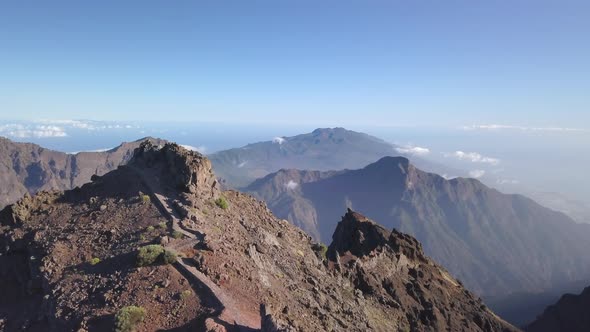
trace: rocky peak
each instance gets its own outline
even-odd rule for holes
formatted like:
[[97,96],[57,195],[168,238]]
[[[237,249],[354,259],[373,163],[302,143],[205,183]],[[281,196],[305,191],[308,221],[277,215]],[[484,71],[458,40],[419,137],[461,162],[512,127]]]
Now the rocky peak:
[[385,247],[391,248],[394,252],[403,254],[410,259],[425,261],[426,259],[421,245],[416,239],[409,235],[399,232],[396,230],[390,231],[359,213],[354,211],[349,208],[338,225],[333,235],[333,241],[329,249],[332,258],[335,254],[342,255],[348,252],[357,257],[361,257],[370,255],[377,249],[381,249]]
[[190,151],[174,143],[167,143],[163,145],[156,145],[149,141],[145,141],[135,150],[133,158],[129,163],[130,166],[150,171],[159,178],[159,182],[182,191],[200,196],[213,196],[220,191],[219,184],[213,172],[211,162],[204,156],[198,152],[194,151]]

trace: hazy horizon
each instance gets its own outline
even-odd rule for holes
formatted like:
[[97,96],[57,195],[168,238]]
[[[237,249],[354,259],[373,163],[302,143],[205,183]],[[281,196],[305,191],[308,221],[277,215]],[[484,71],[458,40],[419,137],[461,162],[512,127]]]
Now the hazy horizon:
[[178,2],[173,6],[157,2],[116,2],[84,3],[69,1],[54,1],[50,3],[5,3],[0,6],[0,73],[0,135],[67,152],[104,149],[149,135],[164,138],[201,149],[208,153],[259,141],[309,132],[318,127],[340,127],[368,133],[404,147],[417,155],[463,170],[493,186],[509,192],[515,186],[530,187],[532,191],[552,191],[588,202],[590,183],[585,173],[590,160],[590,66],[589,3],[581,2],[524,1],[516,3],[456,1],[451,3],[387,2],[270,2],[231,3],[222,1]]

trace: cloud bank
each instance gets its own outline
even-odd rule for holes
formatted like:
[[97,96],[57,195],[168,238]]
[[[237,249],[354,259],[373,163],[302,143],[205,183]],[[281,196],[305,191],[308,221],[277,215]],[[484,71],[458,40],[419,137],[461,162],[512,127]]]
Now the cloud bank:
[[477,179],[482,177],[486,172],[483,170],[473,170],[469,172],[469,176]]
[[418,156],[426,155],[430,153],[430,151],[428,148],[407,146],[408,147],[396,147],[395,149],[398,153],[414,155],[420,155]]
[[460,160],[469,161],[475,163],[484,163],[492,165],[497,165],[500,163],[500,159],[489,157],[484,156],[479,153],[475,152],[466,152],[458,150],[452,153],[447,153],[443,155],[446,157],[453,157]]
[[205,154],[206,150],[207,150],[205,146],[201,146],[195,147],[196,146],[186,145],[180,144],[180,146],[186,149],[191,151],[195,151],[200,153]]
[[532,127],[515,125],[495,124],[480,124],[478,125],[470,125],[461,127],[464,130],[478,130],[493,131],[508,130],[528,132],[588,132],[588,130],[579,128],[563,127]]
[[293,180],[289,180],[289,182],[285,184],[285,187],[290,190],[294,190],[298,187],[298,183],[294,182]]
[[272,142],[280,145],[284,143],[285,142],[285,138],[281,137],[274,137],[272,140]]
[[14,124],[5,124],[0,126],[0,135],[5,136],[11,138],[45,138],[60,137],[64,137],[68,136],[63,127],[51,125],[36,125]]

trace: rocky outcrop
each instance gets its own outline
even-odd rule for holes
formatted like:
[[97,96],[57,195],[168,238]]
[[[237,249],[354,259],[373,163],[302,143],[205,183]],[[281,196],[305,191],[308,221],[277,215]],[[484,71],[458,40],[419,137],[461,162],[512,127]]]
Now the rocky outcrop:
[[168,143],[162,146],[157,145],[149,141],[145,141],[134,151],[134,155],[129,164],[134,167],[148,170],[153,169],[160,182],[165,184],[170,187],[193,194],[212,197],[221,190],[212,170],[211,162],[201,154],[187,150],[176,144],[172,143]]
[[354,284],[357,297],[366,301],[370,299],[382,306],[395,308],[400,317],[396,318],[409,330],[414,331],[505,331],[515,330],[510,325],[497,318],[485,305],[481,300],[469,292],[443,268],[425,256],[420,243],[411,236],[395,231],[389,231],[362,215],[349,209],[338,225],[333,236],[333,241],[328,250],[329,266],[338,270]]
[[580,332],[590,331],[590,287],[586,287],[580,295],[566,294],[555,304],[550,306],[532,323],[524,329],[529,332],[550,332],[557,331]]

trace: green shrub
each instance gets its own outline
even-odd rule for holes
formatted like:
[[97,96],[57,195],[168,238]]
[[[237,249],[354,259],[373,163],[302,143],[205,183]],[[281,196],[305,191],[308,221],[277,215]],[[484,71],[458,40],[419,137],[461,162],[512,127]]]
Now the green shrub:
[[321,243],[320,246],[320,251],[319,251],[322,258],[323,259],[325,260],[327,255],[328,248],[325,244]]
[[138,250],[137,259],[137,266],[147,266],[155,263],[158,259],[164,252],[164,248],[160,245],[154,245],[149,245],[142,247]]
[[167,226],[166,222],[161,222],[156,226],[160,229],[166,229],[167,227]]
[[149,203],[151,200],[150,196],[145,194],[141,194],[140,196],[140,200],[144,203]]
[[98,262],[99,264],[101,260],[99,258],[95,257],[93,258],[89,261],[89,264],[93,266],[98,264]]
[[173,252],[171,251],[165,250],[163,254],[162,255],[163,260],[165,264],[171,264],[175,263],[177,259],[177,255]]
[[219,207],[225,210],[226,209],[228,208],[228,204],[227,200],[223,197],[221,197],[216,200],[215,199],[215,204]]
[[173,231],[172,236],[175,239],[179,239],[183,237],[185,235],[182,232],[178,231]]
[[147,232],[151,232],[155,230],[155,227],[153,226],[148,226],[146,229]]
[[142,247],[138,250],[137,257],[137,266],[146,266],[151,265],[157,263],[171,264],[176,262],[177,255],[173,252],[165,249],[160,245],[154,244]]
[[144,320],[146,312],[144,308],[136,306],[126,306],[119,310],[115,317],[115,332],[131,332],[135,331],[137,326]]

